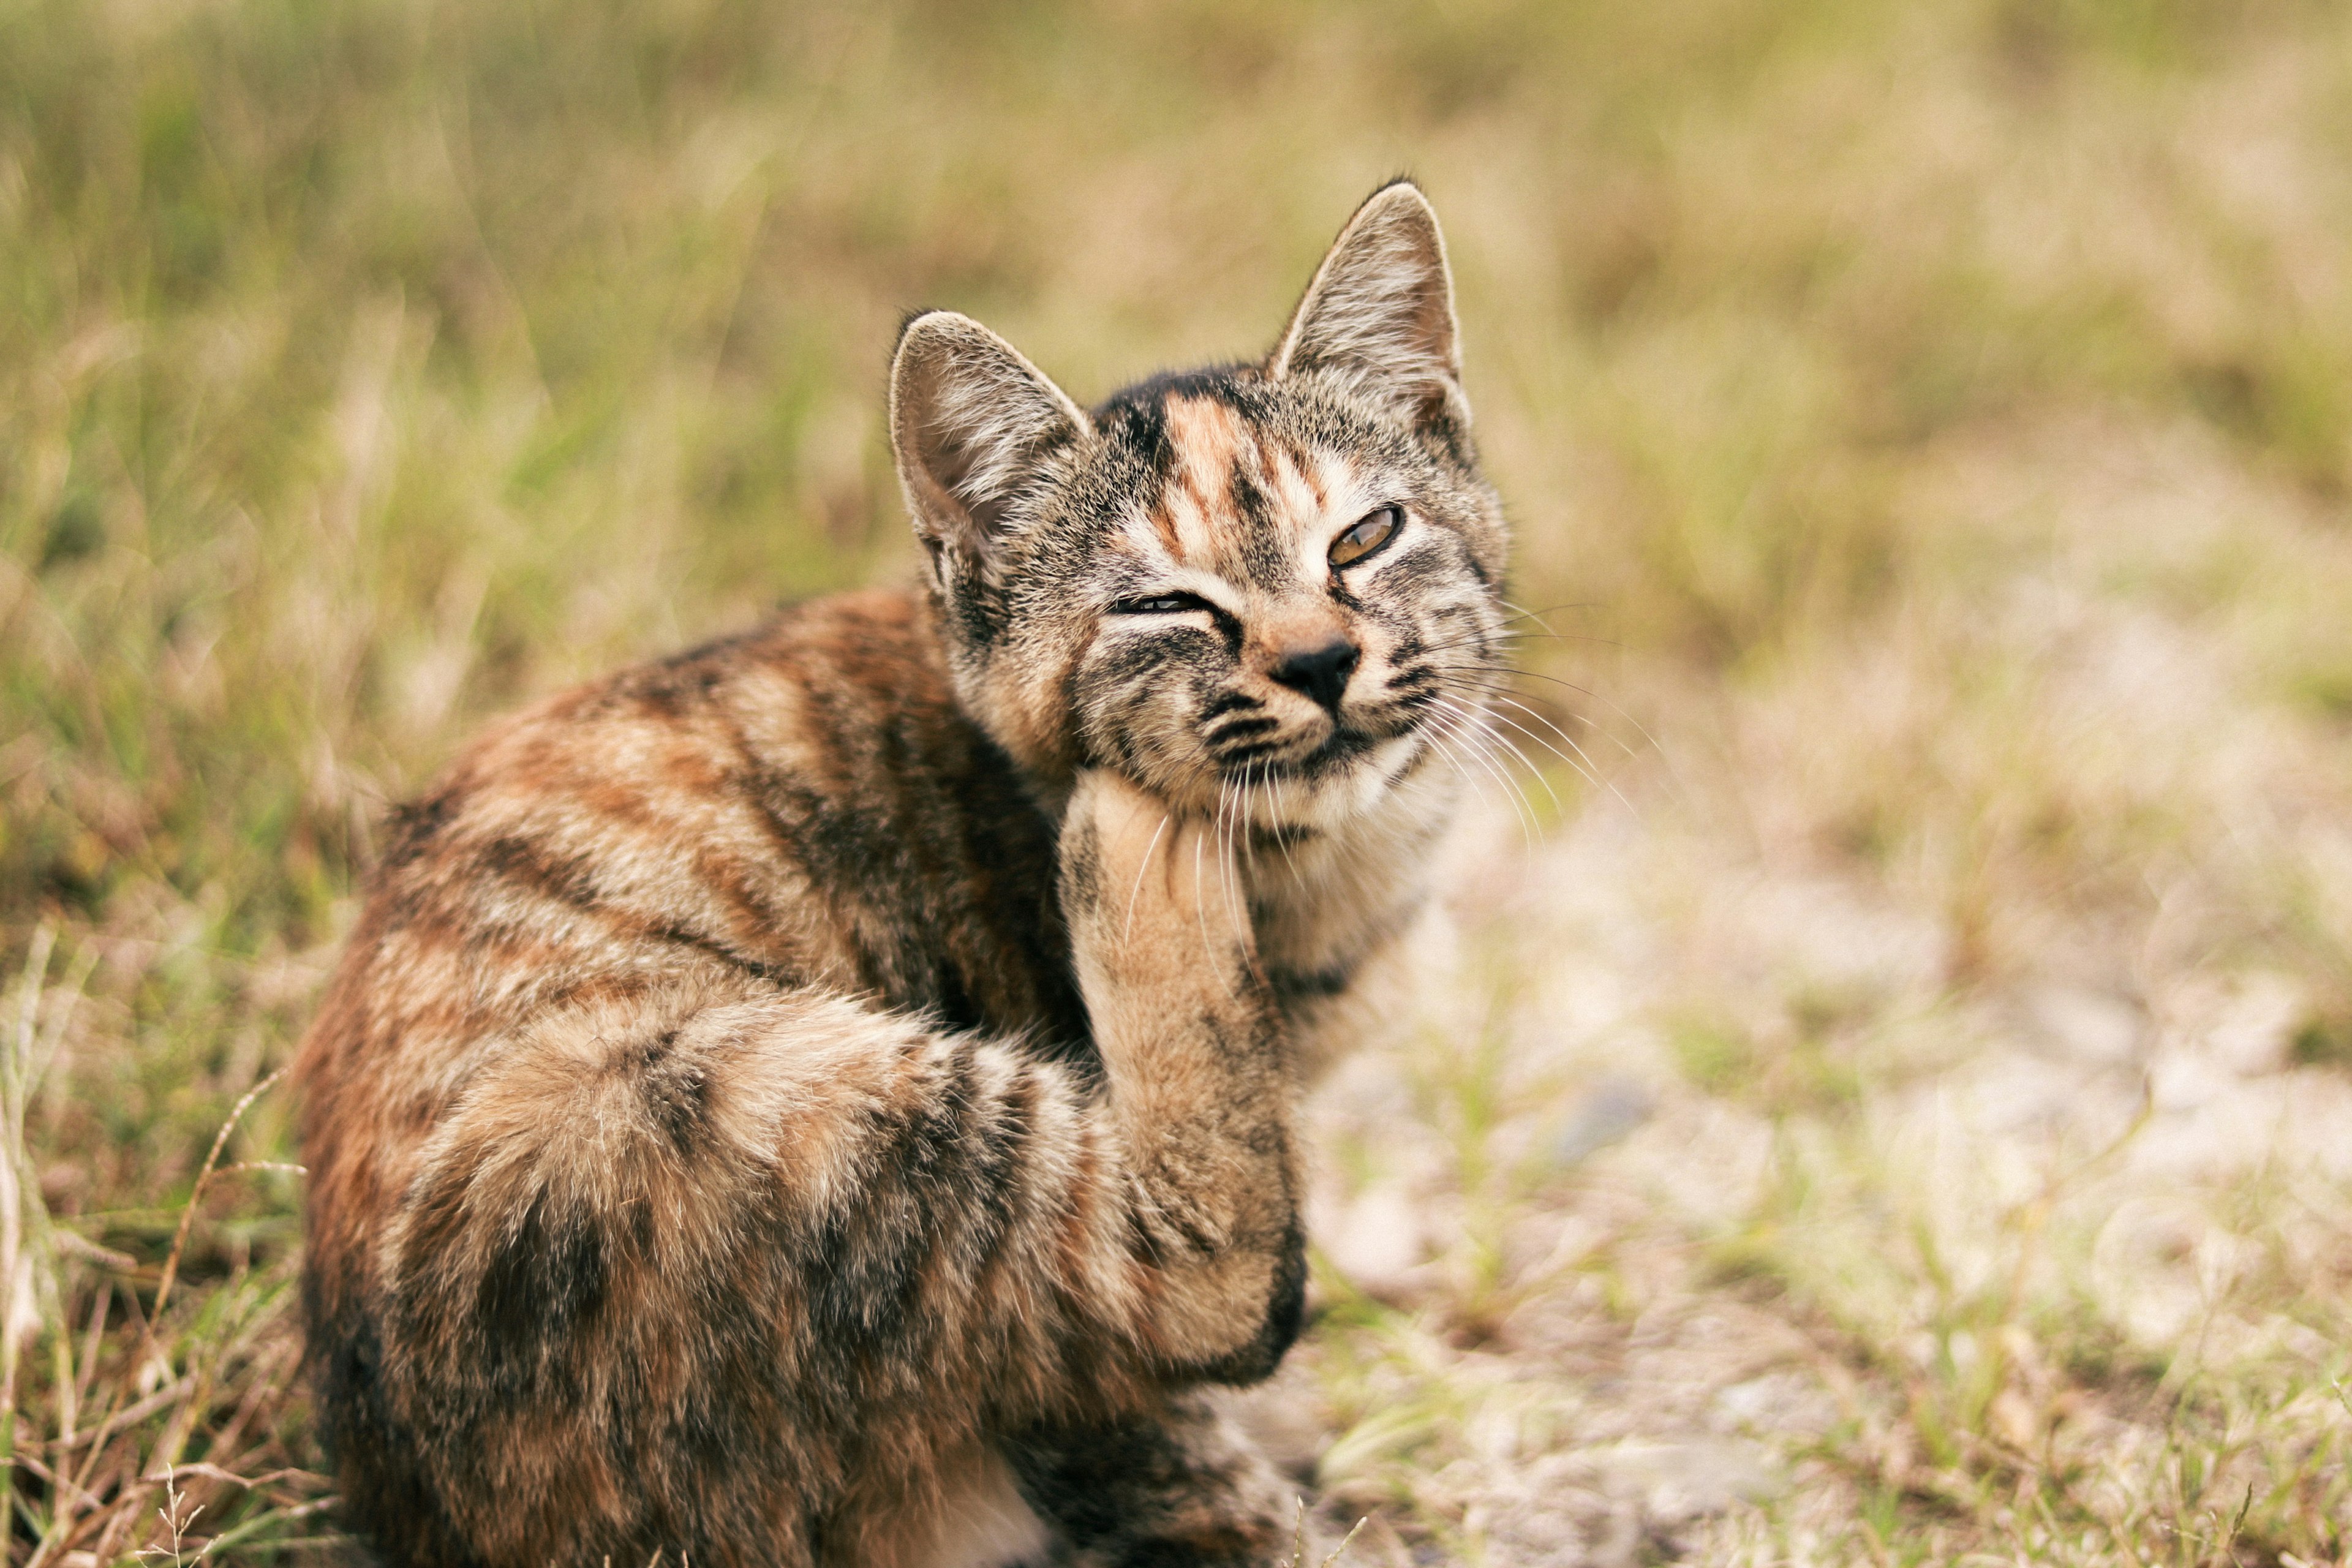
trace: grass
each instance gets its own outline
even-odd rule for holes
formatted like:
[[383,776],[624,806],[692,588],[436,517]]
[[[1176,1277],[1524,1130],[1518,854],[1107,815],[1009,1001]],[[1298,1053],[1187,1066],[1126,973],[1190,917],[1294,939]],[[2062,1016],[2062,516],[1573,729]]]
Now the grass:
[[[1159,364],[1256,351],[1349,204],[1399,167],[1422,174],[1450,226],[1484,447],[1517,522],[1526,751],[1547,778],[1466,826],[1454,900],[1464,962],[1412,1031],[1351,1064],[1321,1099],[1319,1324],[1259,1406],[1335,1528],[1370,1515],[1347,1560],[2323,1563],[2352,1559],[2352,1178],[2335,1131],[2352,1111],[2352,267],[2347,20],[2294,0],[1688,0],[1664,6],[760,5],[0,0],[0,1280],[9,1561],[289,1560],[332,1529],[289,1362],[299,1190],[283,1095],[238,1101],[287,1058],[352,914],[376,821],[486,716],[583,674],[745,623],[767,601],[902,574],[912,563],[878,426],[883,358],[901,310],[947,303],[989,319],[1083,396]],[[1560,723],[1597,784],[1534,740]]]

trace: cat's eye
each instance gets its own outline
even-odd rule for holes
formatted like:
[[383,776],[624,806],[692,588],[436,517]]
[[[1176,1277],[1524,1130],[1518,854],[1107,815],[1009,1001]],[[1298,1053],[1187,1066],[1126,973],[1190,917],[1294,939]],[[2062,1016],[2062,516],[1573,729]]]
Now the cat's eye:
[[1207,601],[1197,595],[1181,592],[1152,595],[1116,602],[1111,607],[1114,614],[1133,615],[1179,614],[1213,608]]
[[1388,543],[1400,530],[1402,520],[1402,509],[1392,504],[1374,510],[1337,537],[1330,547],[1328,558],[1334,567],[1347,566],[1369,557]]

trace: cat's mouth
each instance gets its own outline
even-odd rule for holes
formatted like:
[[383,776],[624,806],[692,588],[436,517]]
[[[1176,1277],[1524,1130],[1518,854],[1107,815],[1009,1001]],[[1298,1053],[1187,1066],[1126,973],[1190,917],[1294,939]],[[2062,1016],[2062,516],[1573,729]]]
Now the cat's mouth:
[[1377,810],[1379,803],[1447,751],[1449,734],[1475,704],[1463,697],[1416,689],[1343,703],[1337,713],[1275,715],[1244,710],[1240,719],[1213,704],[1202,721],[1202,769],[1181,793],[1222,816],[1229,812],[1262,831],[1330,832]]
[[1314,781],[1353,770],[1382,752],[1392,751],[1400,739],[1426,731],[1427,713],[1420,704],[1391,702],[1369,712],[1343,712],[1325,724],[1319,740],[1309,732],[1266,736],[1215,757],[1215,767],[1222,779],[1236,784],[1265,779]]
[[1416,721],[1376,730],[1360,723],[1334,724],[1318,739],[1303,735],[1291,746],[1263,751],[1247,759],[1219,763],[1210,771],[1212,798],[1202,802],[1223,820],[1229,814],[1271,846],[1289,836],[1307,839],[1343,830],[1350,823],[1377,814],[1379,805],[1440,752],[1431,727]]
[[1434,740],[1423,714],[1406,710],[1363,718],[1346,717],[1329,725],[1319,740],[1301,734],[1286,744],[1278,742],[1252,748],[1249,756],[1219,759],[1214,769],[1219,784],[1245,794],[1263,793],[1270,805],[1291,802],[1320,816],[1320,796],[1334,787],[1361,804],[1393,784],[1432,752]]
[[1270,756],[1223,769],[1227,776],[1238,782],[1249,776],[1315,779],[1347,768],[1359,762],[1393,734],[1378,733],[1354,725],[1334,724],[1321,742],[1287,755]]

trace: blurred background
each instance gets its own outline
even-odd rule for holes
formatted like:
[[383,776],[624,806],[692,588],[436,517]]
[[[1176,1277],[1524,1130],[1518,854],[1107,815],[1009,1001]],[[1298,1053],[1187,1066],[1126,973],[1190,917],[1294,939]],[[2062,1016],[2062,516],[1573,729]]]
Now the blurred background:
[[774,601],[906,575],[913,563],[879,419],[887,354],[904,310],[951,305],[1000,329],[1084,401],[1160,366],[1261,353],[1340,220],[1387,175],[1418,174],[1448,226],[1482,447],[1516,523],[1520,688],[1454,866],[1458,962],[1408,1037],[1353,1062],[1320,1098],[1316,1326],[1251,1415],[1358,1563],[2322,1563],[2352,1553],[2352,15],[2292,0],[1666,0],[1660,4],[750,4],[729,0],[0,0],[0,1280],[9,1562],[332,1553],[332,1517],[293,1385],[291,1106],[267,1090],[216,1140],[237,1100],[287,1058],[352,915],[377,822],[487,716],[607,667],[745,626]]

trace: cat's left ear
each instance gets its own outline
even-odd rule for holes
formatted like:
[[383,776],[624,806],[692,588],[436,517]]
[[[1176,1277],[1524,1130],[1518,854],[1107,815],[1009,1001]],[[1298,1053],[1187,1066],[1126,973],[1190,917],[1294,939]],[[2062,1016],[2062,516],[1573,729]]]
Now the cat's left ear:
[[1416,428],[1427,431],[1447,425],[1466,433],[1471,412],[1461,384],[1458,337],[1451,279],[1438,220],[1428,200],[1411,181],[1398,180],[1372,195],[1348,222],[1315,275],[1265,368],[1270,379],[1312,369],[1339,369]]
[[966,316],[940,310],[916,316],[904,329],[891,365],[889,420],[896,464],[917,530],[946,586],[950,576],[971,572],[992,581],[1000,545],[1038,483],[1044,464],[1053,454],[1091,432],[1088,417],[1055,384],[1002,338]]

